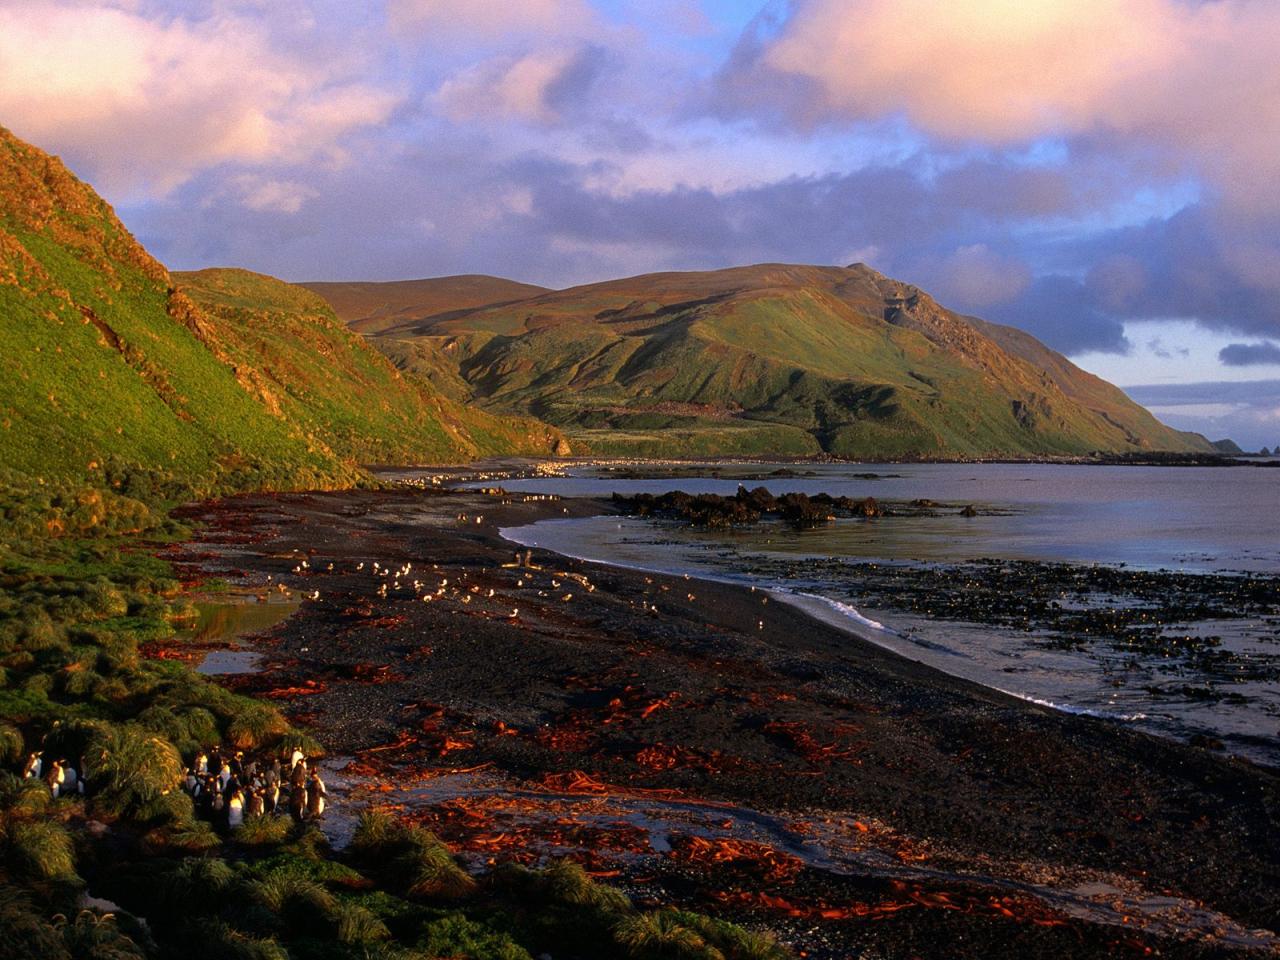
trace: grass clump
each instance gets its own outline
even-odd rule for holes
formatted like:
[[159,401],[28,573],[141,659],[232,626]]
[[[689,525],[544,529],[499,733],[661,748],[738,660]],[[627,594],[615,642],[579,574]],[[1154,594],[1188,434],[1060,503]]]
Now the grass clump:
[[172,744],[139,726],[107,726],[97,731],[87,745],[84,755],[84,770],[92,796],[93,807],[110,815],[120,816],[154,804],[162,798],[178,791],[184,768],[178,751]]
[[771,936],[751,932],[731,923],[691,912],[667,908],[628,916],[620,921],[615,930],[616,941],[632,956],[642,960],[785,960],[789,955]]
[[358,861],[380,870],[391,884],[411,898],[455,900],[464,898],[474,893],[477,887],[476,881],[458,864],[451,851],[433,834],[423,828],[399,823],[383,811],[371,811],[362,815],[351,844],[351,851]]
[[263,815],[248,819],[230,833],[230,838],[237,844],[248,847],[271,847],[283,844],[294,830],[294,823],[288,817],[273,815]]

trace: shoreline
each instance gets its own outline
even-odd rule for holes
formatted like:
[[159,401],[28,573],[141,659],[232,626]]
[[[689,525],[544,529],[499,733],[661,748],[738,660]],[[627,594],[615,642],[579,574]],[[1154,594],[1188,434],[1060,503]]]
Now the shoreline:
[[[1155,893],[1169,891],[1257,927],[1275,929],[1277,775],[1101,721],[1057,712],[941,673],[783,604],[754,605],[748,588],[557,559],[537,550],[536,564],[588,579],[593,589],[570,602],[549,593],[553,575],[538,571],[538,590],[521,587],[499,526],[597,510],[595,501],[498,502],[480,493],[381,493],[249,495],[196,509],[211,525],[186,553],[213,552],[221,532],[240,534],[232,567],[250,580],[270,575],[322,593],[258,644],[268,670],[236,685],[250,693],[308,689],[278,698],[338,753],[379,750],[377,775],[413,779],[434,770],[483,766],[516,784],[578,783],[591,797],[667,791],[817,823],[834,820],[885,825],[872,834],[917,847],[947,876],[946,890],[981,882],[983,862],[991,877],[1104,875]],[[847,918],[820,922],[809,956],[838,956],[860,944],[893,943],[924,954],[941,931],[971,943],[986,956],[1088,956],[1111,937],[1105,924],[1072,920],[1063,927],[1032,923],[1030,907],[998,920],[983,909],[957,910],[919,904],[865,929]],[[717,886],[682,856],[650,849],[617,858],[628,878],[656,870],[665,889],[694,904],[718,903],[731,914],[796,936],[803,905],[884,902],[890,886],[806,867],[788,878]],[[342,571],[343,565],[381,554],[385,560],[434,564],[478,587],[474,603],[374,598],[373,582]],[[304,551],[338,565],[337,574],[294,577],[291,560]],[[1169,955],[1196,956],[1208,944],[1165,934],[1151,940]],[[487,590],[520,615],[500,618]],[[482,839],[451,823],[462,845]],[[773,905],[740,897],[763,888]],[[361,677],[359,662],[388,670]],[[995,854],[1017,862],[991,865]],[[384,748],[411,733],[402,748]],[[1109,778],[1114,793],[1095,789]],[[596,837],[598,853],[613,841]]]

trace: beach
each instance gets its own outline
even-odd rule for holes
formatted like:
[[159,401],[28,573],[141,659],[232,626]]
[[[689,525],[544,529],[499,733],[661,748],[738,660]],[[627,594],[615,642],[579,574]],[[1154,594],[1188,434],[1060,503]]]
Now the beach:
[[674,901],[775,931],[802,956],[1059,957],[1157,953],[1164,956],[1274,955],[1280,918],[1280,779],[1272,769],[1091,718],[1050,710],[931,669],[751,588],[584,563],[535,549],[528,559],[498,531],[543,519],[593,516],[612,509],[599,499],[431,489],[243,496],[184,509],[182,515],[201,524],[197,539],[165,554],[194,587],[217,578],[261,596],[290,594],[303,602],[295,614],[251,640],[262,669],[224,678],[238,690],[274,699],[323,743],[346,786],[345,804],[383,803],[434,829],[480,869],[496,861],[568,854],[642,901]]

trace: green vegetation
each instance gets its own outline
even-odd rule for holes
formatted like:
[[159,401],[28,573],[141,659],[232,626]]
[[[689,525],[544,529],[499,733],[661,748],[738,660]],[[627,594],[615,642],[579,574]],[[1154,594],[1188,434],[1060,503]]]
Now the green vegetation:
[[321,299],[299,288],[243,271],[205,271],[175,279],[131,237],[107,204],[58,161],[0,129],[0,460],[5,467],[45,481],[76,480],[90,488],[106,489],[101,466],[108,461],[162,471],[174,486],[195,495],[256,488],[285,489],[349,486],[369,481],[357,464],[377,461],[453,462],[500,453],[547,454],[559,437],[529,420],[500,419],[459,407],[423,381],[395,370],[389,362],[340,325]]
[[239,269],[213,269],[173,275],[181,290],[216,321],[218,348],[224,359],[252,380],[252,389],[266,408],[312,438],[317,438],[341,460],[362,463],[395,463],[451,462],[501,454],[549,455],[558,439],[556,432],[529,418],[497,418],[449,400],[422,378],[400,372],[360,337],[344,327],[321,297],[295,285]]
[[[617,957],[751,960],[784,956],[771,940],[718,920],[676,911],[641,914],[621,891],[596,884],[578,866],[563,861],[540,871],[505,865],[474,875],[431,833],[377,812],[365,814],[347,851],[333,852],[318,829],[283,816],[256,817],[227,833],[200,819],[179,782],[197,752],[219,742],[262,753],[319,747],[304,731],[292,730],[273,705],[236,695],[177,661],[147,659],[139,644],[168,637],[191,612],[168,566],[153,555],[158,547],[188,533],[165,513],[156,492],[170,490],[171,478],[110,468],[113,486],[99,492],[51,482],[27,492],[13,476],[0,490],[0,954],[18,957],[132,957],[393,958],[471,957],[480,960],[529,960],[547,951],[558,957]],[[88,789],[56,798],[43,780],[19,778],[26,757],[40,749],[48,763],[64,756],[80,769]],[[120,905],[115,914],[80,907],[86,891]],[[658,940],[644,931],[655,925],[664,933]]]
[[1112,385],[1088,374],[1021,331],[953,314],[923,293],[859,265],[846,268],[764,265],[705,273],[661,274],[538,294],[519,301],[483,307],[453,306],[425,281],[416,281],[423,308],[400,304],[398,318],[362,328],[398,366],[427,376],[443,393],[493,411],[527,413],[563,428],[577,447],[601,454],[650,456],[811,455],[824,452],[850,458],[1042,456],[1139,451],[1208,451],[1205,439],[1166,428]]
[[[0,599],[0,956],[52,959],[93,957],[396,958],[463,957],[521,960],[577,942],[580,956],[635,955],[617,933],[634,911],[624,894],[597,886],[571,865],[473,875],[431,834],[375,816],[367,817],[351,850],[337,855],[317,830],[280,816],[256,817],[227,833],[199,818],[181,780],[197,752],[220,743],[259,753],[320,747],[305,731],[293,730],[274,705],[236,695],[178,661],[147,658],[145,644],[169,638],[196,613],[157,549],[189,534],[168,512],[177,502],[242,490],[337,486],[368,482],[359,462],[455,459],[504,452],[546,453],[559,434],[531,420],[468,411],[393,365],[340,325],[322,301],[302,289],[242,271],[204,271],[174,280],[128,234],[105,203],[58,162],[0,130]],[[19,775],[37,751],[52,772],[64,759],[85,790]],[[114,913],[83,899],[89,890],[122,906]]]

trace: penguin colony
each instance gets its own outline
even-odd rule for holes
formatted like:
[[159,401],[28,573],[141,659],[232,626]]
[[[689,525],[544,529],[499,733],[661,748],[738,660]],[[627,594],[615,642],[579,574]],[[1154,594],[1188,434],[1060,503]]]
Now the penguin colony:
[[[287,812],[298,822],[317,820],[323,816],[328,798],[327,788],[317,767],[309,767],[303,752],[298,749],[260,764],[256,759],[245,760],[243,752],[225,753],[215,746],[211,751],[198,753],[193,766],[186,769],[183,788],[192,798],[198,814],[229,829],[240,826],[246,819]],[[85,795],[82,760],[79,769],[64,758],[50,760],[40,751],[29,754],[23,769],[23,778],[43,780],[55,799],[75,794]]]
[[256,759],[246,760],[241,750],[228,754],[216,747],[208,753],[200,752],[186,772],[184,788],[192,797],[198,813],[216,824],[234,829],[249,819],[280,814],[286,811],[298,822],[321,819],[325,811],[328,794],[318,767],[309,767],[306,756],[298,749],[260,762]]

